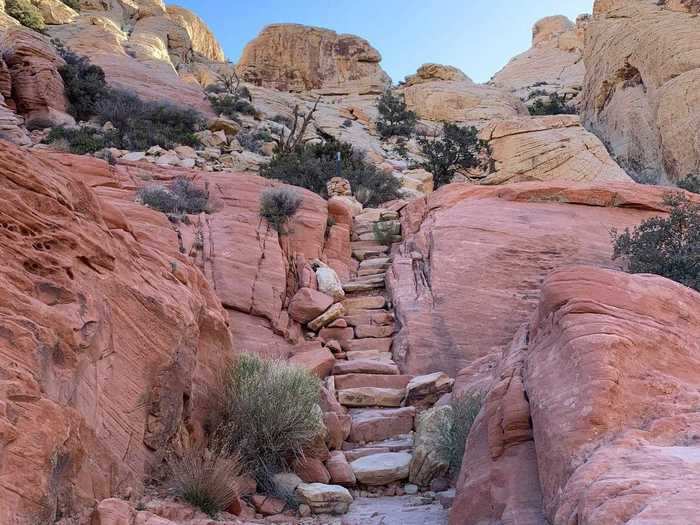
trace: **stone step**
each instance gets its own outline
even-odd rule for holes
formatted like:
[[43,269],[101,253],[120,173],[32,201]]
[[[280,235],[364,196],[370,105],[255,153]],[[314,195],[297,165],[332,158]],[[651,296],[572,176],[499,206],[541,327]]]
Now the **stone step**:
[[414,438],[411,434],[396,436],[395,438],[379,442],[369,443],[363,445],[359,445],[355,443],[343,442],[343,453],[349,463],[363,457],[390,452],[407,452],[412,453],[414,444]]
[[398,212],[380,208],[367,208],[355,217],[355,222],[361,223],[366,222],[374,222],[394,220],[398,220],[400,216]]
[[354,327],[371,325],[372,326],[376,326],[393,325],[395,318],[393,312],[372,310],[365,310],[363,311],[359,311],[343,318],[346,322],[348,326]]
[[375,360],[355,360],[351,361],[336,361],[331,373],[337,376],[349,374],[368,374],[391,375],[399,375],[400,373],[398,366],[395,363],[383,362]]
[[382,269],[386,269],[391,265],[392,261],[391,257],[380,256],[373,257],[367,258],[361,262],[359,266],[359,270]]
[[415,407],[405,407],[393,409],[351,409],[350,413],[352,421],[351,430],[348,441],[352,443],[369,443],[382,441],[399,436],[409,434],[414,430]]
[[408,479],[412,455],[406,452],[392,452],[390,453],[378,454],[361,458],[353,461],[350,465],[358,482],[365,485],[376,486],[382,486]]
[[338,390],[367,387],[399,389],[405,390],[406,387],[413,378],[413,376],[407,375],[391,375],[369,374],[348,374],[334,377],[335,388]]
[[386,288],[385,279],[385,274],[382,274],[375,279],[352,281],[342,286],[345,293],[368,292]]
[[370,268],[362,269],[358,270],[357,275],[358,278],[375,276],[381,274],[385,275],[387,267],[375,268]]
[[385,362],[390,363],[394,363],[392,354],[390,352],[368,351],[351,351],[345,353],[347,361],[367,360]]
[[386,338],[355,339],[340,342],[344,351],[348,352],[367,351],[374,351],[382,353],[390,352],[392,346],[393,340],[390,336]]
[[359,388],[341,389],[337,390],[338,401],[344,406],[349,407],[383,407],[396,408],[400,407],[404,399],[406,393],[405,389],[382,388],[370,387],[357,387]]
[[389,252],[391,246],[384,245],[374,241],[356,241],[351,243],[352,254],[357,260],[362,261],[370,257],[377,257],[385,255]]
[[353,315],[357,313],[362,313],[368,310],[382,310],[386,305],[386,298],[380,294],[375,296],[368,296],[347,298],[341,302],[345,309],[346,315]]
[[355,327],[355,338],[359,339],[372,338],[378,338],[378,339],[390,337],[394,334],[395,328],[395,324],[389,324],[385,325],[360,325]]

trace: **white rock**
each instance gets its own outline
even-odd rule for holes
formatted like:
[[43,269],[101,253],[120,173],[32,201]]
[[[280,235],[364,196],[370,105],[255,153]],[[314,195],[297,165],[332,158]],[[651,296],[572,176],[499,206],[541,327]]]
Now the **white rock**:
[[196,160],[192,158],[188,158],[180,160],[179,165],[180,166],[184,168],[190,169],[194,168],[196,164]]
[[351,463],[351,467],[358,481],[366,485],[379,486],[386,485],[407,479],[409,475],[410,467],[412,458],[411,454],[402,452],[396,453],[387,453],[370,455],[356,460]]
[[332,269],[328,267],[319,267],[316,271],[318,286],[319,291],[334,298],[337,301],[341,300],[345,297],[345,293],[343,289],[343,286],[336,272]]
[[146,157],[146,153],[144,152],[130,152],[123,156],[122,160],[133,162],[143,161]]
[[156,164],[160,166],[175,166],[180,164],[180,160],[178,156],[173,152],[168,152],[156,158]]
[[297,496],[317,514],[327,513],[334,514],[344,514],[348,511],[350,503],[354,500],[348,489],[338,485],[328,485],[317,483],[311,484],[302,484],[297,487],[296,492]]

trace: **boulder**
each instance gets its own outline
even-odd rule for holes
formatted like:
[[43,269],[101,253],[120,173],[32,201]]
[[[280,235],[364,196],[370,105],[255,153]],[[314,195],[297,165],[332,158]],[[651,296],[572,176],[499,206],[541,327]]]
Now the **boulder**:
[[330,458],[326,461],[326,466],[330,475],[332,483],[344,486],[354,486],[356,483],[356,478],[354,473],[343,452],[340,451],[331,452]]
[[414,426],[415,408],[411,407],[394,409],[358,409],[351,411],[352,419],[352,426],[349,441],[356,443],[366,443],[382,441],[397,436],[410,433]]
[[399,375],[399,369],[397,365],[393,363],[388,363],[371,360],[358,359],[358,360],[343,362],[339,361],[334,364],[333,371],[333,375],[356,374],[372,374],[395,375]]
[[349,491],[344,487],[337,485],[326,485],[317,483],[311,484],[305,484],[303,483],[296,488],[296,494],[299,499],[311,508],[314,513],[319,514],[330,514],[339,515],[347,513],[349,506],[353,499]]
[[449,469],[449,463],[445,458],[443,452],[440,448],[440,426],[451,416],[452,406],[442,406],[433,408],[417,416],[413,455],[410,467],[410,482],[422,487],[429,487],[433,480],[446,477]]
[[281,499],[265,495],[257,494],[252,496],[251,500],[257,512],[265,516],[277,515],[283,512],[287,504]]
[[301,288],[292,298],[288,306],[288,312],[291,318],[300,323],[305,324],[319,317],[333,305],[333,298],[325,294],[309,288]]
[[444,395],[451,392],[455,381],[446,374],[441,372],[416,377],[411,380],[406,387],[405,394],[405,404],[421,408],[428,408],[432,406]]
[[334,412],[326,412],[324,415],[324,423],[326,430],[326,444],[330,450],[341,450],[344,442],[348,437],[351,430],[352,420],[350,416],[346,414],[341,414]]
[[401,406],[405,392],[403,389],[380,388],[374,387],[359,387],[350,389],[338,390],[338,398],[340,403],[347,407],[365,407],[369,406],[384,407],[397,407]]
[[430,82],[438,80],[449,81],[471,81],[471,79],[456,67],[445,65],[431,63],[424,64],[417,70],[416,74],[406,77],[404,85],[409,86],[426,82]]
[[309,329],[313,331],[318,331],[341,317],[345,314],[345,309],[342,303],[334,304],[322,314],[310,322],[308,324]]
[[365,485],[376,486],[386,485],[407,479],[409,475],[409,469],[411,461],[411,454],[403,452],[391,453],[377,454],[358,459],[354,461],[350,464],[357,481]]
[[381,55],[365,40],[352,35],[340,35],[330,30],[293,24],[273,24],[264,28],[258,36],[246,46],[238,63],[238,72],[244,81],[260,86],[286,91],[299,91],[321,90],[329,94],[366,93],[380,93],[391,84],[390,78],[380,67]]
[[324,266],[320,266],[316,271],[316,275],[319,291],[332,297],[337,301],[342,300],[345,296],[342,284],[336,272],[331,268]]
[[223,132],[227,137],[234,137],[239,133],[241,129],[241,125],[234,121],[221,116],[216,118],[209,121],[207,125],[208,130],[215,133],[219,132]]
[[307,370],[322,379],[328,376],[331,372],[336,362],[335,358],[331,352],[324,348],[315,350],[303,351],[294,355],[289,359],[289,363]]
[[295,474],[297,474],[302,481],[306,483],[319,483],[328,484],[330,481],[330,475],[324,464],[320,459],[313,457],[305,457],[294,461],[292,468]]

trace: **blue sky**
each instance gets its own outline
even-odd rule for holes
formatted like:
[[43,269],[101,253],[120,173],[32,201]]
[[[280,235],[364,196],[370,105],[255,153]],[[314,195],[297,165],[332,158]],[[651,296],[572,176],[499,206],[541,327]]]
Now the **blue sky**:
[[579,13],[592,12],[592,0],[298,0],[174,0],[177,4],[190,8],[208,23],[222,44],[229,59],[237,61],[245,44],[256,36],[265,25],[272,23],[291,22],[328,28],[338,32],[356,34],[367,40],[384,55],[382,65],[395,82],[414,72],[422,63],[433,62],[457,66],[476,81],[485,82],[515,55],[530,48],[532,23],[545,16],[562,14],[574,19]]

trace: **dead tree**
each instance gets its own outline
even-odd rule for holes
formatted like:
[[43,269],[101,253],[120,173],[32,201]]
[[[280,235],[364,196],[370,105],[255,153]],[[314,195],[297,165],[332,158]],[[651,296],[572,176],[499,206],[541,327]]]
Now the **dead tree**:
[[279,135],[275,139],[278,153],[291,153],[308,140],[304,138],[309,125],[314,119],[314,115],[321,99],[320,95],[311,110],[307,114],[300,113],[299,105],[296,105],[294,111],[294,120],[289,135],[285,136],[285,130],[284,125],[280,127]]

